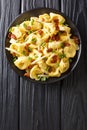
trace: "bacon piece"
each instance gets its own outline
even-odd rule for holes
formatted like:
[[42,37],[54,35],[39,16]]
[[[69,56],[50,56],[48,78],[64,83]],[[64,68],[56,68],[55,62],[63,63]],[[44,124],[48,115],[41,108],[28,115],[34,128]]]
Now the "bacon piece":
[[11,38],[15,39],[16,40],[17,39],[15,35],[13,34],[11,34]]
[[26,77],[30,77],[30,74],[26,72],[24,75]]
[[48,52],[52,52],[53,49],[52,48],[48,48],[47,51]]
[[8,38],[11,38],[11,34],[13,33],[8,33]]
[[42,32],[44,31],[40,30],[38,31],[39,35],[42,35],[44,33]]
[[30,65],[29,64],[28,69],[30,69],[35,65]]
[[41,49],[37,50],[41,53],[43,53],[43,51]]
[[55,40],[58,41],[60,40],[60,37],[58,35],[54,35],[53,34],[52,39],[54,42]]
[[28,50],[29,46],[28,42],[25,46],[25,49]]
[[54,19],[55,25],[56,30],[59,30],[59,25],[58,27],[59,21],[58,19]]
[[50,38],[49,36],[49,38],[45,40],[45,42],[49,42]]
[[55,54],[52,58],[51,63],[56,63],[58,58]]
[[66,42],[63,44],[66,46],[70,46],[70,43]]
[[80,43],[78,37],[76,36],[71,37],[73,38],[76,44],[79,44]]
[[45,19],[44,18],[41,19],[44,23]]
[[14,58],[16,55],[16,53],[14,52],[12,54]]
[[9,33],[8,36],[8,38],[12,38],[16,40],[17,39],[15,35],[11,33]]
[[31,26],[27,26],[26,28],[27,30],[31,30]]

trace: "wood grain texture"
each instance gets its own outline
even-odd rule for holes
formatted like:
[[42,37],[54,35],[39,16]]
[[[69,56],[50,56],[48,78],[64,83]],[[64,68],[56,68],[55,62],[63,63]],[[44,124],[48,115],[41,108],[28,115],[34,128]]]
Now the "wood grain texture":
[[61,130],[87,130],[87,52],[86,54],[87,50],[87,23],[86,25],[87,17],[87,12],[86,1],[68,0],[62,0],[61,7],[62,12],[66,13],[66,15],[70,17],[72,20],[77,26],[80,32],[82,39],[82,52],[81,57],[79,63],[76,68],[74,72],[66,79],[64,80],[62,84],[61,97]]
[[[0,130],[87,130],[87,0],[33,0],[0,0]],[[18,14],[31,9],[36,8],[39,7],[47,7],[56,9],[60,10],[66,14],[77,26],[80,32],[82,39],[82,52],[80,60],[76,68],[72,74],[70,76],[63,80],[59,82],[52,84],[45,85],[37,84],[32,83],[18,76],[11,68],[8,62],[7,61],[4,48],[5,44],[4,40],[6,31],[10,23]]]
[[18,94],[19,80],[18,76],[15,73],[11,68],[8,62],[7,61],[5,53],[5,47],[4,49],[5,44],[4,40],[6,31],[8,26],[13,19],[19,14],[20,10],[20,2],[19,0],[16,4],[16,0],[1,0],[0,3],[0,21],[0,130],[18,130]]
[[[23,79],[24,78],[20,78],[20,130],[25,130],[23,129],[30,130],[55,130],[60,129],[60,88],[61,82],[57,83],[58,84],[47,85],[35,84]],[[49,1],[41,0],[22,0],[21,11],[22,12],[23,12],[27,10],[39,7],[55,7],[57,10],[57,4],[59,8],[58,1],[54,0],[55,1],[47,0]]]

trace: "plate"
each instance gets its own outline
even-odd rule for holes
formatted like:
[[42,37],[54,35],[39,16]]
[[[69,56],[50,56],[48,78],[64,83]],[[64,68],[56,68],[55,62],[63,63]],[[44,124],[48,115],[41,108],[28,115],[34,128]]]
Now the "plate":
[[57,78],[54,77],[54,78],[49,77],[51,78],[49,78],[45,81],[36,81],[32,79],[25,77],[24,76],[25,71],[20,70],[14,65],[12,56],[9,51],[5,50],[6,51],[6,55],[9,62],[13,69],[18,75],[22,76],[28,80],[36,83],[40,83],[44,84],[45,82],[45,84],[49,83],[53,83],[61,80],[68,76],[75,68],[80,58],[82,45],[81,40],[81,38],[78,30],[72,21],[67,17],[66,16],[66,15],[62,13],[57,10],[49,8],[36,8],[38,9],[33,9],[25,12],[16,17],[14,21],[12,22],[8,28],[5,39],[5,47],[9,47],[10,45],[8,35],[9,31],[8,31],[11,27],[21,23],[25,20],[26,20],[33,16],[38,16],[42,14],[47,13],[49,14],[51,12],[56,13],[61,15],[65,18],[66,22],[70,27],[71,29],[71,33],[74,35],[78,36],[80,42],[79,46],[79,50],[77,52],[75,57],[74,57],[69,69],[59,77]]

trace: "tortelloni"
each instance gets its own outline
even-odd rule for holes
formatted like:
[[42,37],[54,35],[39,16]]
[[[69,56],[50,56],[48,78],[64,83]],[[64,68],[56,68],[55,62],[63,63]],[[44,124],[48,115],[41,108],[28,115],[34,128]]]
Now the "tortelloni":
[[78,46],[79,41],[78,37],[74,36],[72,36],[71,31],[71,29],[67,24],[64,17],[59,14],[53,13],[52,12],[48,14],[47,13],[40,15],[37,17],[31,17],[30,20],[26,20],[21,23],[18,25],[14,26],[9,29],[9,34],[8,34],[10,46],[7,48],[6,49],[11,53],[13,57],[13,61],[16,67],[21,70],[26,72],[25,73],[24,76],[26,76],[32,79],[44,81],[48,78],[51,77],[59,77],[65,72],[69,69],[71,63],[70,60],[73,60],[74,56],[75,58],[76,53],[79,48],[79,44]]

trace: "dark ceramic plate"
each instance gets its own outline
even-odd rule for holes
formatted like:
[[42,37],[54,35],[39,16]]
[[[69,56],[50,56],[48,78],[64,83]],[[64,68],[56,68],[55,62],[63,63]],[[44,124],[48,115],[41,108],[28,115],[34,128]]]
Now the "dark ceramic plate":
[[[5,47],[9,47],[10,45],[8,36],[8,32],[9,28],[16,25],[21,23],[25,20],[28,19],[33,16],[37,16],[43,14],[43,13],[47,13],[49,14],[51,12],[57,13],[61,15],[66,19],[66,23],[70,26],[72,34],[76,36],[78,36],[79,40],[80,40],[79,49],[77,52],[75,57],[72,62],[68,71],[61,75],[61,77],[57,78],[49,78],[45,81],[36,81],[32,79],[25,77],[29,80],[37,83],[52,83],[60,80],[65,78],[66,77],[73,71],[77,64],[79,60],[81,53],[81,39],[78,29],[76,27],[69,18],[66,17],[65,14],[62,13],[57,10],[49,8],[37,8],[39,9],[35,9],[27,11],[19,15],[10,25],[7,31],[5,41]],[[7,58],[10,63],[12,67],[18,75],[22,76],[24,75],[24,71],[19,70],[15,65],[14,65],[12,56],[9,51],[6,50],[6,54]]]

